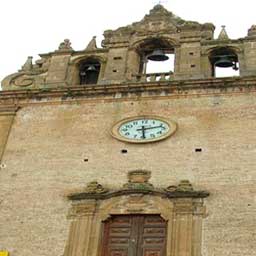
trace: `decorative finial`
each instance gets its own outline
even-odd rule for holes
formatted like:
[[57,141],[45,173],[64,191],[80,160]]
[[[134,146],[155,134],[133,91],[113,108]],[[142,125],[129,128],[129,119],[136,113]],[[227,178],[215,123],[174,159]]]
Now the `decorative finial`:
[[168,0],[156,0],[155,2],[154,0],[154,5],[161,5],[169,3],[168,2]]
[[33,57],[32,56],[28,56],[26,61],[22,67],[22,71],[28,71],[32,70],[33,66],[32,61]]
[[124,187],[126,189],[134,189],[145,190],[149,190],[153,188],[153,185],[148,182],[151,177],[151,172],[146,170],[135,170],[133,171],[129,171],[128,174],[128,183],[124,184],[123,188]]
[[108,192],[108,189],[105,188],[100,184],[96,181],[91,181],[93,182],[88,183],[86,189],[85,187],[85,191],[83,192],[90,194],[97,194],[104,193]]
[[193,189],[192,185],[189,180],[181,180],[180,183],[179,183],[176,191],[186,192],[190,192],[194,190]]
[[93,37],[89,43],[88,44],[85,50],[93,50],[97,49],[96,40],[96,36],[93,36]]
[[220,26],[222,27],[222,29],[218,37],[218,40],[229,40],[229,38],[225,28],[227,27],[224,25]]
[[71,47],[71,43],[69,39],[64,39],[64,41],[60,43],[59,47],[58,48],[59,51],[70,51],[74,49]]
[[175,185],[168,186],[165,190],[165,191],[173,193],[176,192],[194,192],[193,187],[189,180],[181,180],[179,184],[177,185],[179,186],[173,186]]
[[252,25],[250,29],[248,31],[248,36],[251,37],[256,37],[256,25]]

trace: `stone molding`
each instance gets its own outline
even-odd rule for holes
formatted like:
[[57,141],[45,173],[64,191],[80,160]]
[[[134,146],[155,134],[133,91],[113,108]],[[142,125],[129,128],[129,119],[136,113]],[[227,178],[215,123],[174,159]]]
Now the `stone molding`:
[[15,117],[17,111],[20,108],[14,105],[3,105],[1,106],[0,107],[0,150],[0,164],[2,164],[2,161],[5,150],[10,133]]
[[45,104],[42,100],[47,99],[47,101],[51,101],[51,99],[59,99],[60,101],[67,100],[82,100],[95,99],[104,97],[106,99],[110,97],[116,101],[123,96],[127,99],[133,97],[138,97],[139,93],[141,97],[147,97],[147,92],[151,98],[157,96],[165,97],[169,95],[173,97],[185,95],[186,97],[196,95],[211,95],[233,93],[233,92],[246,93],[256,91],[255,76],[243,78],[239,77],[212,79],[197,80],[179,81],[173,81],[142,83],[133,82],[122,84],[99,85],[87,86],[77,86],[69,87],[66,85],[59,88],[54,88],[48,87],[48,88],[24,90],[2,91],[0,93],[0,104],[5,105],[18,105],[18,106],[24,102],[27,104],[38,103],[41,101]]
[[5,106],[1,106],[0,109],[0,116],[7,116],[11,115],[12,116],[16,115],[17,110],[18,112],[19,107],[17,106],[11,106],[13,105],[9,106],[7,105]]
[[[68,198],[73,202],[68,216],[71,221],[69,236],[64,255],[67,256],[99,256],[101,251],[102,237],[104,222],[114,215],[147,214],[154,214],[159,215],[168,222],[166,256],[201,256],[201,243],[202,221],[205,216],[205,208],[203,204],[203,198],[209,196],[209,192],[204,192],[194,191],[192,185],[187,181],[183,181],[177,186],[171,186],[173,191],[169,191],[170,187],[166,189],[156,189],[152,186],[137,186],[131,186],[135,189],[126,189],[125,185],[121,190],[115,191],[109,191],[99,184],[95,182],[89,183],[84,192],[68,195]],[[137,170],[128,174],[128,183],[143,184],[149,184],[150,173]]]

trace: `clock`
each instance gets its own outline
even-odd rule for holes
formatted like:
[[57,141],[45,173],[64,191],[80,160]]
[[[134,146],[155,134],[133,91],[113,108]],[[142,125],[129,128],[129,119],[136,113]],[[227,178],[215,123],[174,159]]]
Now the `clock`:
[[166,138],[173,134],[176,130],[177,124],[174,122],[161,117],[151,116],[136,116],[138,117],[133,117],[121,120],[116,124],[112,127],[111,135],[117,139],[122,141],[134,143],[144,143],[158,141]]

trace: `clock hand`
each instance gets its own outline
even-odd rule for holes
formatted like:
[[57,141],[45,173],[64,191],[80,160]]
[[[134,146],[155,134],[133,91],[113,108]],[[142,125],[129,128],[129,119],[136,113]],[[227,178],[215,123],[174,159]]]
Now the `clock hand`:
[[[157,128],[162,128],[160,127],[165,128],[161,125],[159,126],[150,127],[146,127],[142,126],[144,127],[143,130],[145,130]],[[137,131],[141,131],[143,129],[137,129]]]
[[145,130],[157,128],[164,127],[160,125],[161,126],[150,127],[146,127]]
[[145,128],[146,130],[145,126],[141,126],[141,128],[136,130],[137,131],[142,131],[142,138],[146,138],[145,135]]
[[145,136],[145,126],[142,126],[142,136],[145,140],[146,137]]

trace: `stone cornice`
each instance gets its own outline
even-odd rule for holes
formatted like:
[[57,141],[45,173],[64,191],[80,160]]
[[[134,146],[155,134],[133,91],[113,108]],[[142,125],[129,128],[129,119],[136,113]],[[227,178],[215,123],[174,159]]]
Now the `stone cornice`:
[[73,201],[82,200],[88,200],[92,199],[97,200],[103,200],[115,197],[137,194],[156,196],[164,198],[204,198],[209,196],[209,192],[205,191],[195,191],[191,183],[187,180],[181,180],[178,186],[172,185],[166,188],[156,189],[152,184],[148,182],[151,177],[151,172],[144,170],[136,170],[128,172],[128,183],[125,183],[121,189],[115,190],[110,190],[106,188],[96,181],[92,181],[86,185],[88,186],[81,191],[71,193],[67,195],[68,199]]
[[13,115],[15,115],[19,108],[19,107],[11,105],[2,105],[4,106],[0,106],[0,116]]
[[26,102],[26,104],[39,103],[45,98],[48,102],[52,100],[62,101],[69,100],[106,99],[120,99],[136,97],[172,96],[177,95],[177,96],[186,95],[186,97],[190,95],[204,95],[232,93],[241,93],[256,92],[256,76],[251,77],[240,77],[192,80],[178,80],[172,81],[139,83],[137,82],[122,83],[118,84],[102,85],[78,86],[54,88],[34,89],[28,90],[24,89],[20,90],[0,91],[0,101],[1,105],[19,105]]
[[111,198],[121,196],[135,194],[140,194],[147,195],[158,196],[166,198],[205,198],[209,196],[209,192],[205,191],[175,191],[171,192],[162,190],[153,190],[155,189],[150,190],[134,189],[128,189],[130,190],[122,189],[124,190],[112,191],[104,193],[88,193],[84,192],[75,194],[68,195],[68,199],[74,201],[87,199],[105,200]]
[[49,57],[59,55],[70,55],[74,56],[84,54],[92,54],[103,53],[108,52],[108,49],[106,48],[98,48],[94,50],[82,50],[74,51],[76,50],[62,51],[57,51],[46,53],[39,54],[40,57]]

